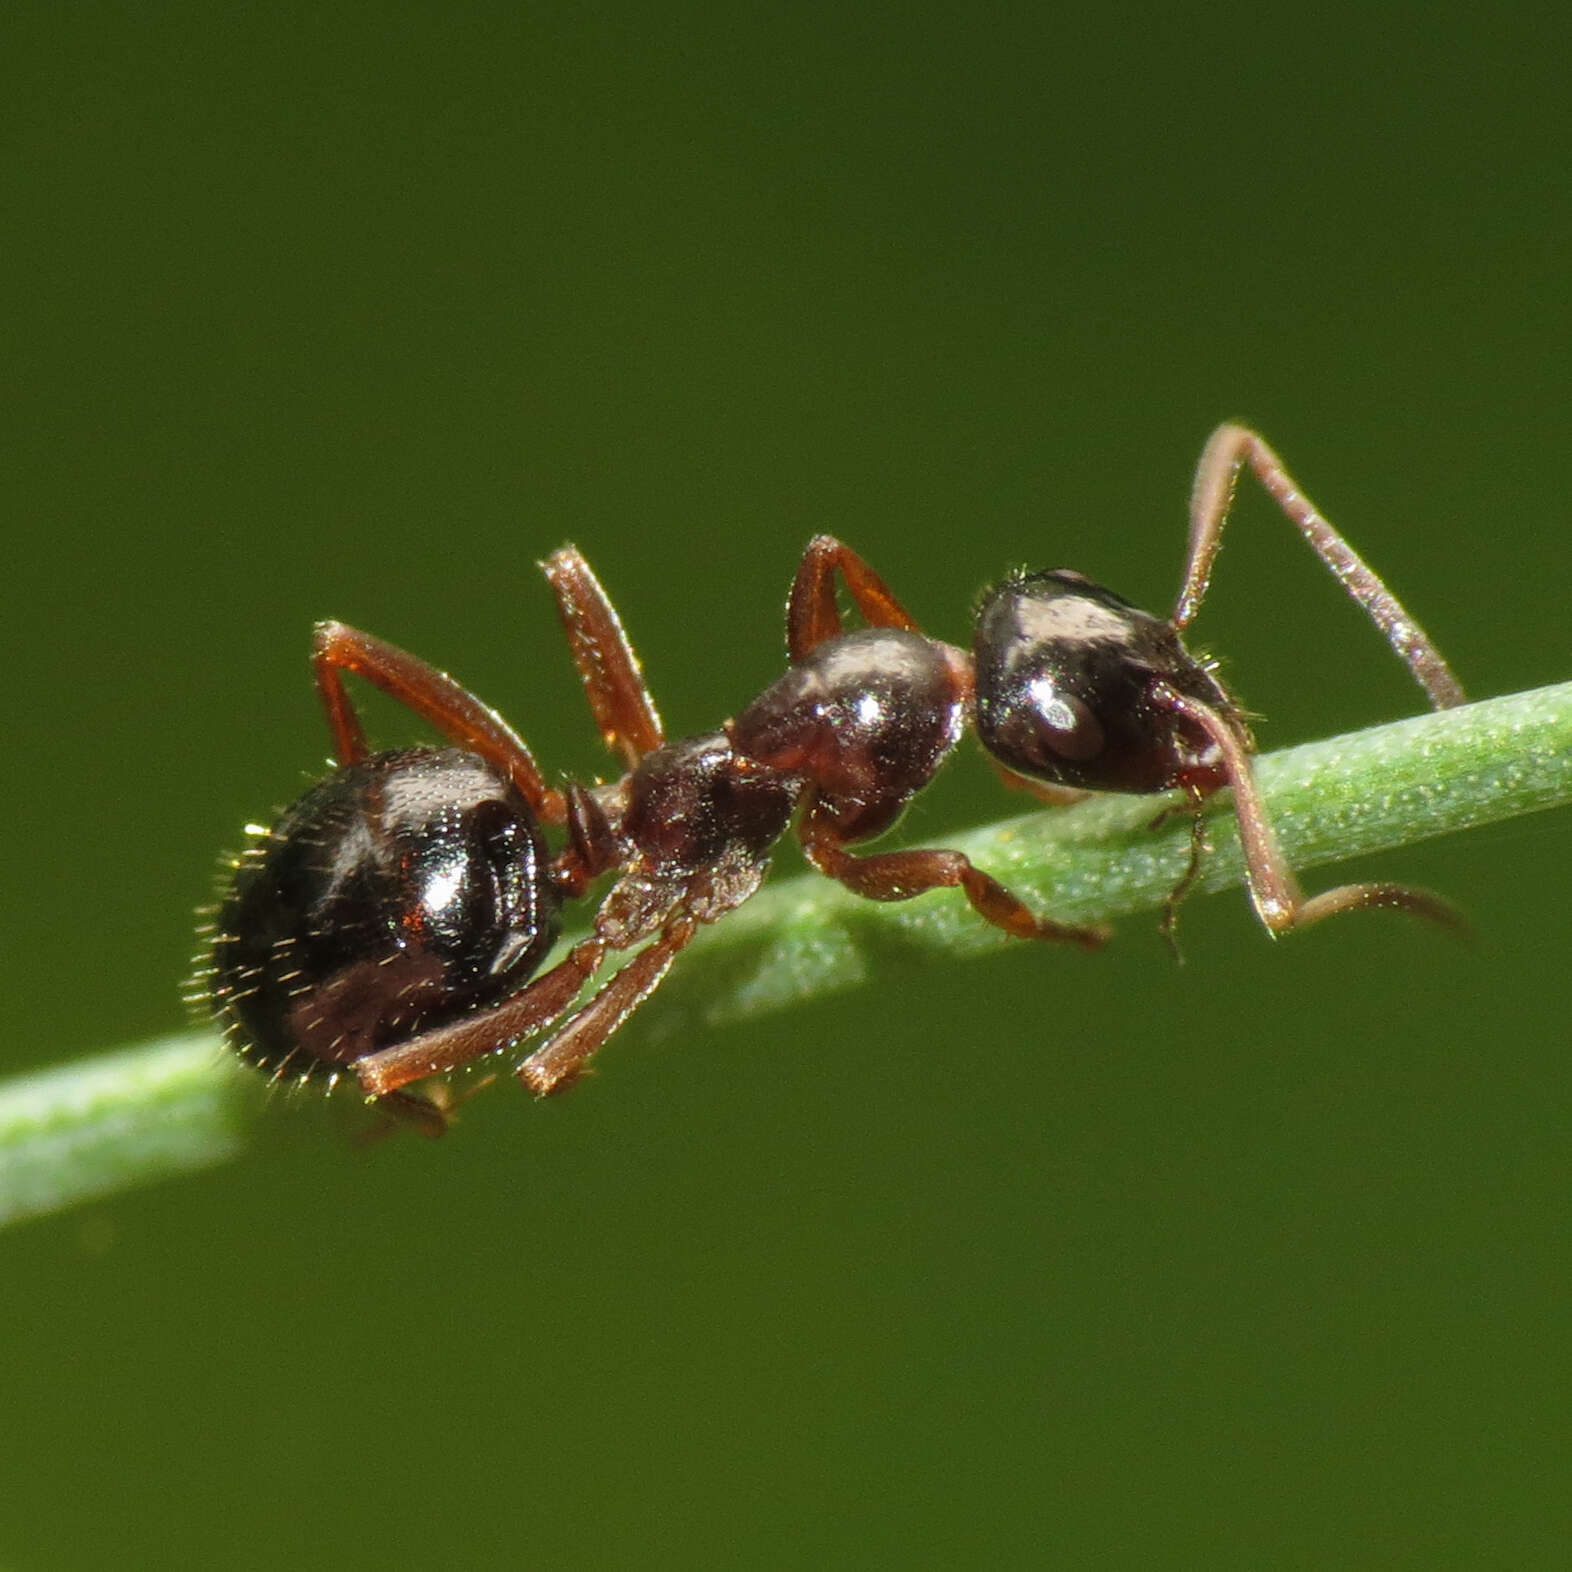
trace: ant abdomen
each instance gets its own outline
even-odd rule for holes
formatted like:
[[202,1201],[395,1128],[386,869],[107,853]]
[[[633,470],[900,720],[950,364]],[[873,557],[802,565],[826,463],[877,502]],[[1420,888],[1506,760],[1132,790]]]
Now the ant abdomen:
[[833,825],[844,841],[866,840],[890,827],[913,795],[928,783],[961,736],[969,675],[961,652],[912,630],[872,626],[829,638],[796,662],[726,726],[739,756],[802,778],[813,788],[819,822]]
[[508,995],[533,973],[555,938],[560,897],[536,814],[508,780],[477,755],[463,750],[421,748],[375,754],[335,772],[300,797],[240,859],[219,911],[212,955],[213,1002],[233,1043],[243,1055],[281,1075],[332,1074],[365,1055]]
[[1009,769],[1028,778],[1097,791],[1153,793],[1179,786],[1210,792],[1225,783],[1214,741],[1204,730],[1153,694],[1161,683],[1237,723],[1235,705],[1207,667],[1188,653],[1171,622],[1151,615],[1074,571],[1055,570],[1012,576],[989,591],[977,607],[974,632],[977,733],[988,754]]

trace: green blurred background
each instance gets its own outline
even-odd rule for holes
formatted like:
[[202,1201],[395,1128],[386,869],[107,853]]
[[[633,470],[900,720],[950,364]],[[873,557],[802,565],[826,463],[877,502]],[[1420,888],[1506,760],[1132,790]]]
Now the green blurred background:
[[[3,341],[8,823],[0,1065],[44,1065],[167,1030],[215,852],[301,785],[327,750],[303,660],[313,618],[348,618],[448,666],[515,720],[554,768],[602,766],[534,561],[567,538],[583,546],[625,613],[674,730],[711,726],[780,669],[780,604],[802,542],[824,528],[855,542],[934,632],[962,638],[971,595],[1008,564],[1073,565],[1160,609],[1177,586],[1190,465],[1219,417],[1249,418],[1418,611],[1480,696],[1569,675],[1568,17],[1550,8],[763,7],[183,6],[13,7],[5,27]],[[1471,950],[1397,920],[1354,918],[1274,946],[1234,894],[1188,908],[1182,969],[1139,921],[1101,958],[1021,950],[968,966],[896,969],[858,996],[658,1047],[631,1028],[587,1087],[543,1107],[504,1087],[474,1102],[451,1140],[352,1150],[321,1121],[279,1111],[251,1159],[0,1238],[0,1558],[11,1567],[1565,1566],[1569,1518],[1572,1077],[1566,1062],[1564,887],[1572,825],[1563,814],[1410,850],[1361,868],[1453,892],[1480,929]],[[1248,496],[1199,627],[1276,746],[1415,710],[1404,675],[1279,518]],[[970,758],[909,816],[911,841],[1019,809]]]

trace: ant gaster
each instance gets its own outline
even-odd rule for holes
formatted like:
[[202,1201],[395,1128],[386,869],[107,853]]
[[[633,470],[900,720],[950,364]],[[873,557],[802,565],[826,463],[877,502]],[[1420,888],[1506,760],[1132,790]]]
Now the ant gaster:
[[[1305,898],[1276,841],[1250,769],[1251,738],[1238,705],[1180,637],[1204,598],[1238,473],[1246,463],[1353,598],[1367,611],[1437,708],[1463,703],[1463,692],[1431,640],[1302,493],[1260,436],[1226,424],[1209,439],[1197,469],[1183,587],[1171,618],[1160,620],[1069,570],[1014,574],[981,597],[970,653],[924,635],[878,575],[853,550],[822,534],[805,549],[787,602],[787,671],[718,730],[669,743],[616,611],[577,549],[565,546],[543,564],[593,716],[627,771],[611,784],[550,786],[522,738],[450,677],[394,646],[334,621],[317,627],[312,663],[339,767],[284,813],[239,860],[219,914],[207,983],[213,1009],[240,1053],[275,1074],[334,1079],[351,1070],[368,1096],[434,1130],[445,1123],[444,1103],[404,1088],[544,1033],[515,1073],[538,1096],[561,1089],[656,986],[698,929],[737,907],[761,885],[772,845],[794,824],[808,862],[858,895],[884,902],[957,886],[984,920],[1016,936],[1100,947],[1108,932],[1042,917],[958,851],[925,848],[867,854],[850,849],[887,831],[956,745],[968,721],[1007,780],[1056,801],[1083,791],[1185,792],[1191,806],[1231,786],[1253,907],[1274,934],[1359,906],[1397,906],[1449,925],[1458,918],[1439,896],[1397,884],[1348,884]],[[342,680],[353,672],[406,705],[452,745],[372,753]],[[616,875],[585,937],[548,971],[535,975],[557,935],[560,908],[608,872]],[[634,954],[575,1011],[574,1003],[613,951]],[[847,632],[836,603],[837,575],[867,626]],[[1169,909],[1191,881],[1202,843],[1197,828],[1190,868]],[[542,827],[560,831],[561,849],[552,855]]]

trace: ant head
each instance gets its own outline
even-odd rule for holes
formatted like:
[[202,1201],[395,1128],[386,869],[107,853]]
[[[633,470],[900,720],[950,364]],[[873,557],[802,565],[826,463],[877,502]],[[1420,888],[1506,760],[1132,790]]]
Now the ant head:
[[1093,790],[1152,792],[1183,785],[1207,792],[1223,782],[1215,744],[1194,724],[1154,698],[1153,687],[1162,682],[1237,722],[1235,706],[1207,669],[1184,648],[1172,624],[1143,611],[1072,570],[1016,574],[985,593],[977,609],[974,631],[977,732],[988,753],[1007,768],[1025,777]]

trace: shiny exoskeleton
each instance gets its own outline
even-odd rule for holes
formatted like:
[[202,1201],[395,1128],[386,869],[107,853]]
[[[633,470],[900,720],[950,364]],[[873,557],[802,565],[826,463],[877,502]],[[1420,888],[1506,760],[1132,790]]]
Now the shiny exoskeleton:
[[[1437,707],[1462,702],[1462,691],[1429,638],[1297,488],[1259,436],[1231,424],[1213,433],[1197,470],[1185,580],[1173,616],[1158,619],[1069,570],[1012,575],[982,596],[969,652],[926,636],[864,559],[828,535],[809,542],[787,605],[788,669],[718,730],[669,743],[620,620],[587,563],[569,546],[543,563],[593,715],[627,770],[607,785],[549,787],[523,739],[451,678],[398,649],[337,622],[318,626],[313,664],[340,768],[296,803],[239,863],[213,941],[210,999],[241,1052],[279,1074],[334,1077],[350,1069],[366,1093],[440,1127],[441,1107],[404,1088],[490,1053],[539,1037],[516,1074],[540,1096],[571,1083],[603,1042],[653,990],[696,931],[744,902],[763,881],[771,848],[793,825],[812,866],[868,899],[903,900],[937,887],[958,887],[983,919],[1015,935],[1099,947],[1107,932],[1044,918],[955,850],[853,851],[891,827],[971,725],[1008,780],[1051,793],[1182,791],[1191,805],[1232,787],[1253,905],[1274,933],[1361,906],[1396,906],[1450,924],[1453,910],[1430,893],[1395,884],[1349,884],[1305,899],[1279,849],[1250,772],[1251,740],[1238,706],[1181,637],[1204,596],[1238,470],[1247,463],[1347,590],[1369,613]],[[397,697],[453,746],[372,754],[342,683],[348,670]],[[595,911],[589,935],[538,976],[563,904],[606,873],[617,876]],[[839,579],[867,626],[846,630],[836,600]],[[580,994],[615,952],[632,956],[580,1004]]]
[[1238,726],[1241,722],[1236,706],[1212,673],[1185,650],[1173,625],[1146,612],[1074,572],[1058,571],[1017,574],[984,593],[975,616],[976,730],[990,756],[1021,775],[1087,790],[1153,793],[1177,787],[1207,793],[1228,783],[1211,736],[1193,720],[1153,702],[1152,685],[1160,680]]
[[237,1049],[265,1069],[341,1071],[366,1055],[499,999],[533,974],[557,935],[560,899],[541,828],[532,809],[507,779],[472,752],[415,749],[377,754],[337,771],[298,799],[240,858],[219,919],[212,957]]

